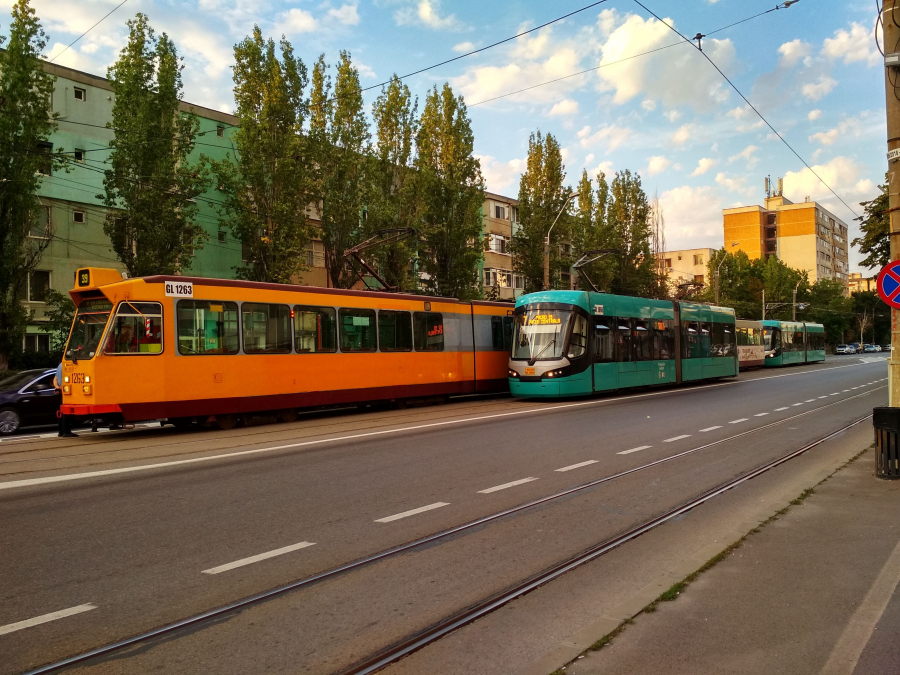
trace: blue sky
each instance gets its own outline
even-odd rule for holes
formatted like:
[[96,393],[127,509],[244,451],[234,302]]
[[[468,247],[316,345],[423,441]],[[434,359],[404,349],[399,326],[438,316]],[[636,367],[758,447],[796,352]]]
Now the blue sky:
[[[410,78],[409,86],[421,99],[430,86],[448,81],[468,102],[487,189],[515,197],[530,131],[552,132],[562,144],[569,180],[575,184],[583,170],[611,172],[627,168],[641,173],[647,193],[658,193],[665,212],[669,249],[722,245],[721,208],[763,202],[763,176],[785,177],[785,196],[797,202],[810,195],[857,229],[851,214],[761,122],[702,56],[684,44],[494,101],[488,99],[679,41],[677,36],[630,0],[611,0],[526,37]],[[365,87],[491,43],[589,4],[582,2],[401,0],[131,0],[56,60],[60,64],[103,75],[124,43],[127,19],[142,10],[156,29],[170,33],[185,61],[185,100],[231,112],[231,47],[258,23],[267,35],[287,37],[308,65],[323,51],[331,64],[341,48],[351,51]],[[873,197],[886,168],[883,67],[874,40],[875,7],[871,0],[804,0],[704,39],[704,50],[803,157],[858,214],[858,202]],[[647,0],[645,4],[685,34],[707,33],[775,6],[775,0]],[[51,38],[48,54],[55,55],[121,0],[32,0]],[[851,270],[858,270],[859,255],[851,252]],[[6,31],[9,16],[0,14],[0,30]],[[367,92],[369,104],[378,93]]]

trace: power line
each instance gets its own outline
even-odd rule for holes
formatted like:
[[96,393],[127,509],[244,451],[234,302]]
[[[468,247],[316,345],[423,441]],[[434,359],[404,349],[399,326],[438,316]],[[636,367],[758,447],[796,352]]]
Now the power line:
[[48,61],[48,63],[52,63],[54,61],[87,34],[129,0],[122,0],[122,2],[114,8],[98,21],[68,45],[58,54]]
[[747,98],[703,50],[648,8],[639,0],[633,1],[688,43],[697,49],[744,101],[782,142],[802,163],[854,216],[859,217],[857,213],[838,195],[788,142]]

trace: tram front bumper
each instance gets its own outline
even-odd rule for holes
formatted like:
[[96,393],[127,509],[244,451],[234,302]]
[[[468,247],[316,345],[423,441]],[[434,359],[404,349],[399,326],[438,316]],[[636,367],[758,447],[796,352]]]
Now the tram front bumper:
[[86,416],[90,417],[95,416],[122,412],[120,407],[116,404],[95,405],[89,404],[63,404],[61,407],[61,413],[65,415],[82,416]]
[[547,379],[539,381],[528,381],[524,382],[516,378],[509,378],[511,395],[516,396],[534,398],[558,398],[560,395],[560,382]]

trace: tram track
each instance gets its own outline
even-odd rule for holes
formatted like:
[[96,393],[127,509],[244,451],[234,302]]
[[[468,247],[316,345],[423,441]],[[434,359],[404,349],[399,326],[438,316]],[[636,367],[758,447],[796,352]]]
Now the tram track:
[[[620,478],[804,417],[873,393],[874,389],[755,428],[542,497],[382,551],[284,585],[273,588],[115,642],[27,671],[26,675],[34,675],[57,672],[68,667],[146,643],[188,627],[198,629],[239,611],[293,591],[299,590],[465,532],[521,512],[568,497]],[[704,492],[682,504],[570,558],[524,581],[412,635],[340,672],[348,674],[373,672],[428,644],[568,571],[597,557],[744,482],[800,455],[871,417],[867,415],[804,446]]]

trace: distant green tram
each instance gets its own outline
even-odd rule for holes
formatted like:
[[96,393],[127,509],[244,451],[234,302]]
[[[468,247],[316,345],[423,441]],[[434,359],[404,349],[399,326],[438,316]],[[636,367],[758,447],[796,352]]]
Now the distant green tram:
[[825,332],[822,324],[768,320],[762,321],[765,358],[764,366],[771,367],[825,361]]
[[514,396],[551,398],[585,395],[624,388],[677,383],[735,376],[738,372],[734,312],[731,308],[577,291],[547,291],[520,296],[516,303],[513,342],[509,368],[510,390]]

